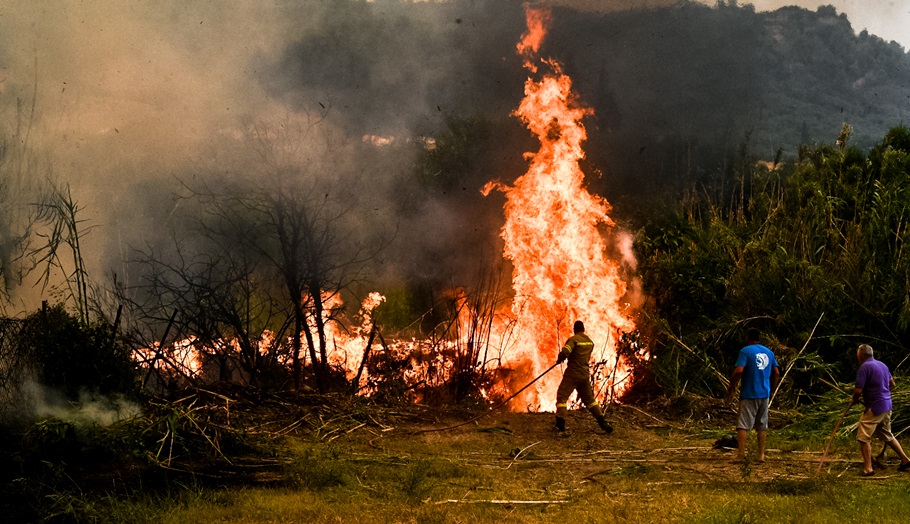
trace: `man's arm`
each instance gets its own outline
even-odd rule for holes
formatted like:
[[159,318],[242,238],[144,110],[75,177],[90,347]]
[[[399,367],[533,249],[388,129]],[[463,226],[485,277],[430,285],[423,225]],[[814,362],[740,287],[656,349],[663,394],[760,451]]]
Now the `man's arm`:
[[561,363],[566,360],[567,360],[571,353],[573,349],[574,344],[572,339],[570,338],[564,345],[560,350],[557,360],[557,364]]
[[854,390],[850,406],[852,407],[855,403],[861,402],[863,388],[857,386]]
[[731,400],[736,387],[740,380],[742,374],[744,370],[744,366],[738,366],[734,368],[734,369],[729,381],[729,385],[725,396],[725,400],[727,401]]
[[890,377],[889,386],[889,391],[893,391],[897,386],[896,387],[896,382],[893,376]]
[[852,397],[850,406],[852,407],[854,404],[862,402],[862,395],[865,384],[868,379],[867,372],[868,369],[861,364],[857,372],[856,381],[856,385]]
[[780,372],[778,366],[773,366],[770,378],[770,384],[772,393],[776,390],[780,382]]

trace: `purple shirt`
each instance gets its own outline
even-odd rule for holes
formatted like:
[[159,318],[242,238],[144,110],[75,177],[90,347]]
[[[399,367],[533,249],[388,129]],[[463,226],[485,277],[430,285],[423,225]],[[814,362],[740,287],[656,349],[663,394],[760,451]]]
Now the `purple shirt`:
[[862,389],[863,402],[867,409],[871,408],[874,415],[878,415],[892,410],[892,403],[890,389],[891,374],[885,364],[870,357],[861,364],[857,372],[856,387]]

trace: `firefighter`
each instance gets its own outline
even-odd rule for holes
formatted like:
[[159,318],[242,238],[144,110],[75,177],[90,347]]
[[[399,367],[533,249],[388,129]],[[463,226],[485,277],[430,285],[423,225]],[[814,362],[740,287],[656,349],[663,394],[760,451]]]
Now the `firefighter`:
[[568,361],[564,375],[557,390],[556,401],[556,419],[555,426],[558,432],[565,431],[565,419],[567,412],[567,402],[573,391],[577,391],[580,400],[596,419],[601,429],[608,433],[612,432],[613,428],[605,419],[599,404],[596,400],[590,380],[589,362],[595,344],[585,333],[585,328],[582,321],[576,321],[573,327],[574,335],[568,339],[564,346],[560,351],[557,363]]

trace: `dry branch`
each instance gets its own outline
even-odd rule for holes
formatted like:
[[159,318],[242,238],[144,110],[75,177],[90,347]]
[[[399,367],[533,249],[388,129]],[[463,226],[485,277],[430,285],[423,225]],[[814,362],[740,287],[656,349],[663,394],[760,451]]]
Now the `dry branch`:
[[462,500],[451,499],[447,500],[439,501],[433,503],[437,505],[444,504],[507,504],[505,505],[514,504],[561,504],[570,502],[565,500],[538,500],[534,501],[530,500]]

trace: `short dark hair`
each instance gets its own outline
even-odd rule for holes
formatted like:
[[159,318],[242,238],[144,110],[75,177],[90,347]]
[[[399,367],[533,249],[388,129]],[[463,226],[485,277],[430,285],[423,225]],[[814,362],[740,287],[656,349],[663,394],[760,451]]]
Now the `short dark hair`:
[[760,339],[760,332],[757,328],[749,328],[746,332],[746,337],[748,341],[753,341],[758,342]]
[[573,331],[576,333],[584,332],[586,330],[582,321],[579,320],[574,322]]

